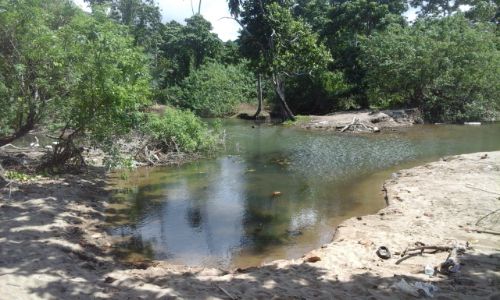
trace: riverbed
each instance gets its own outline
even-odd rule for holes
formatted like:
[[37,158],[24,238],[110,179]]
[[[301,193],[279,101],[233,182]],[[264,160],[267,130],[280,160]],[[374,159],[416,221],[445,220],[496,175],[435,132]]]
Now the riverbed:
[[133,253],[174,263],[196,266],[213,266],[225,268],[250,266],[277,259],[293,259],[332,240],[335,226],[350,217],[371,214],[384,207],[385,203],[381,189],[383,181],[390,177],[396,170],[413,166],[449,155],[500,149],[500,124],[477,126],[439,125],[419,125],[379,134],[357,135],[307,131],[302,129],[232,120],[227,120],[224,125],[226,132],[226,146],[215,157],[177,167],[159,168],[141,168],[126,174],[116,174],[110,184],[115,191],[108,216],[109,230],[115,237],[124,237],[122,248]]

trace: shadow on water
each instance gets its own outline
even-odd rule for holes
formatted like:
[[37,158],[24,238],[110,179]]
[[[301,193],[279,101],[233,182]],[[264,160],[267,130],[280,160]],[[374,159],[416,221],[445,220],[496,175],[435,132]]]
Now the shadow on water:
[[218,159],[200,161],[174,168],[146,168],[130,173],[127,180],[116,180],[112,182],[118,191],[115,195],[116,204],[110,212],[111,233],[118,236],[133,236],[136,242],[131,244],[134,251],[141,252],[142,245],[146,245],[144,253],[157,259],[167,259],[175,263],[221,267],[250,266],[277,259],[297,257],[331,240],[334,227],[349,217],[374,213],[384,206],[381,184],[394,172],[404,167],[409,167],[447,155],[500,149],[500,123],[478,127],[462,126],[419,126],[379,135],[340,135],[330,132],[314,132],[263,124],[254,128],[248,123],[237,121],[227,121],[228,142],[225,150]]

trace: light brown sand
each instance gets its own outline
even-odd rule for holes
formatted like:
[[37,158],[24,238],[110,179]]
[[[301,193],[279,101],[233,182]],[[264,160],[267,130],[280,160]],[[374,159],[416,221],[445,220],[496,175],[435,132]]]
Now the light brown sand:
[[[55,180],[43,180],[19,186],[8,201],[8,190],[3,189],[0,202],[0,299],[231,299],[409,299],[414,298],[390,287],[403,277],[410,283],[418,281],[431,282],[441,289],[434,296],[438,299],[500,299],[500,235],[479,233],[473,229],[486,229],[493,232],[500,232],[499,213],[494,213],[477,223],[482,217],[500,208],[500,152],[490,152],[487,158],[481,159],[482,153],[457,156],[408,170],[403,170],[386,183],[388,207],[376,214],[347,220],[338,229],[333,242],[309,253],[302,259],[274,262],[260,267],[230,272],[213,269],[193,268],[156,263],[143,270],[125,268],[110,257],[108,240],[98,227],[103,209],[100,182],[70,178]],[[473,246],[461,258],[463,265],[459,273],[451,277],[441,275],[430,278],[422,273],[425,265],[437,265],[446,259],[446,253],[417,255],[396,266],[397,254],[388,260],[379,259],[374,252],[381,245],[388,247],[393,253],[402,251],[416,242],[439,245],[450,245],[467,241]],[[319,261],[313,263],[303,262],[311,257],[319,257]]]

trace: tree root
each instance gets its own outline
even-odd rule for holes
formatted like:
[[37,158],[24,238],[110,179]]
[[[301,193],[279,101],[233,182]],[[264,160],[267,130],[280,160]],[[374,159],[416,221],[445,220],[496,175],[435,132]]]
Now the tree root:
[[134,158],[139,164],[151,166],[156,166],[178,164],[192,158],[199,157],[192,154],[185,153],[180,151],[178,146],[174,140],[171,141],[171,146],[167,147],[175,150],[171,151],[167,151],[161,146],[152,141],[148,141],[137,150]]
[[357,126],[361,127],[369,131],[375,131],[377,130],[373,127],[360,122],[359,121],[356,117],[354,117],[351,123],[343,127],[340,131],[340,132],[344,132],[349,129],[352,128],[354,131],[356,127]]

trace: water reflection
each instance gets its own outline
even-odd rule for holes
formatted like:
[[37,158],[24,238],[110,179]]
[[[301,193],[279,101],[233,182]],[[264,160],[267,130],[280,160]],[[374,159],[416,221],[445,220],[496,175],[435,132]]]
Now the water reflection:
[[262,125],[253,129],[249,123],[235,122],[226,125],[229,138],[225,154],[216,159],[195,162],[178,168],[139,169],[131,174],[129,180],[115,180],[114,184],[118,191],[114,197],[117,203],[112,207],[109,220],[112,234],[134,237],[125,247],[133,248],[148,256],[190,265],[242,266],[253,265],[272,259],[297,257],[331,239],[334,226],[347,217],[375,212],[384,205],[380,187],[389,174],[404,163],[409,166],[444,155],[500,149],[500,125],[492,125],[476,128],[461,126],[424,126],[382,135],[351,136],[320,132],[311,132],[281,127]]

